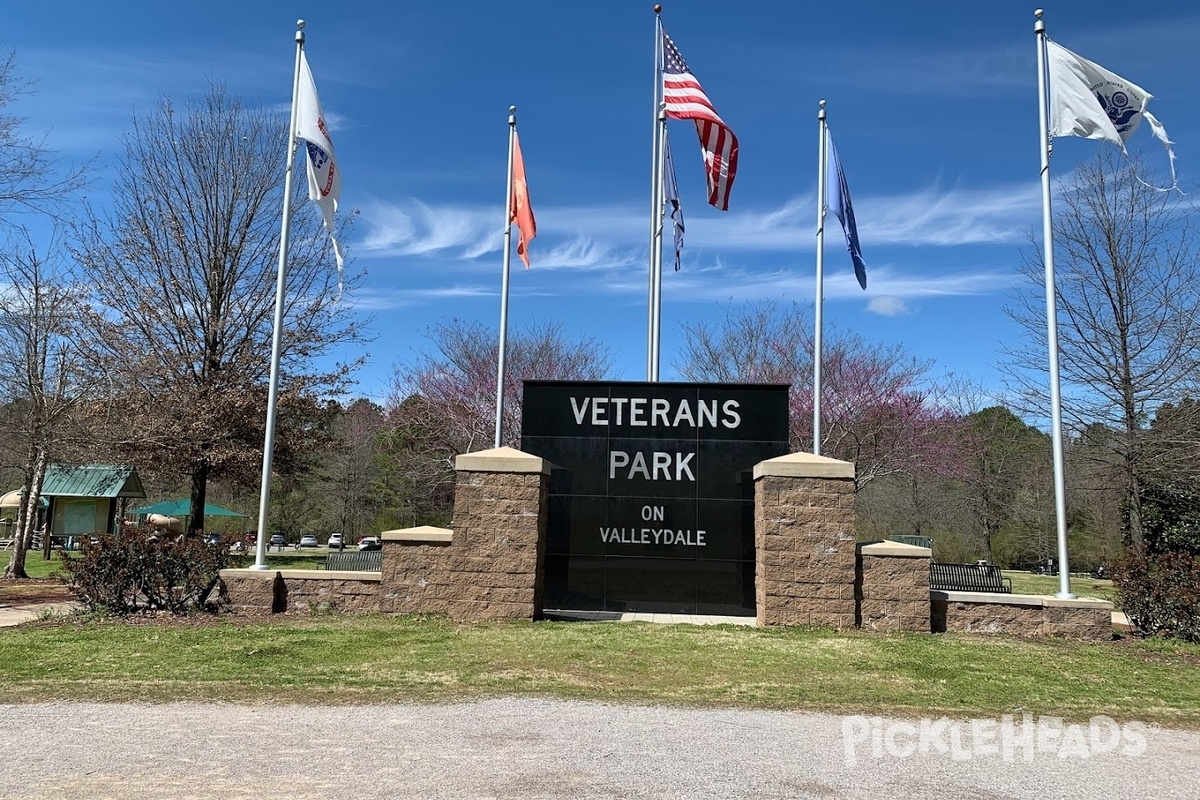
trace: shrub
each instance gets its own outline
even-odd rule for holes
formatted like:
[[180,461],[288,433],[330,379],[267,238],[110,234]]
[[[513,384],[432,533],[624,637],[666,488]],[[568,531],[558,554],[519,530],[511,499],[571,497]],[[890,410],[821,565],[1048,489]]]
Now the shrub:
[[80,558],[63,558],[62,567],[68,589],[90,610],[102,610],[123,615],[140,609],[159,610],[180,614],[200,608],[223,568],[230,563],[229,543],[208,544],[202,536],[172,537],[151,526],[122,525],[117,534],[100,534],[83,544]]
[[1129,550],[1113,566],[1113,578],[1118,594],[1119,602],[1135,631],[1143,635],[1164,635],[1192,642],[1200,642],[1200,557],[1189,552],[1175,551],[1148,554]]

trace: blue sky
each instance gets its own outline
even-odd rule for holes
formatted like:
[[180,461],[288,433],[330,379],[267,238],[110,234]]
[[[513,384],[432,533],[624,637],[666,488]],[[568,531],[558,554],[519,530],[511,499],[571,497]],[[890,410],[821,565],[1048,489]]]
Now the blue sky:
[[[133,111],[149,111],[159,95],[197,96],[213,78],[252,101],[285,109],[290,100],[295,18],[306,19],[307,51],[343,173],[342,209],[361,211],[343,245],[366,280],[347,300],[376,320],[359,392],[381,398],[391,369],[427,347],[426,328],[451,314],[498,325],[507,108],[515,103],[538,232],[529,272],[514,257],[510,325],[562,320],[572,332],[604,341],[614,353],[614,378],[644,379],[653,36],[652,3],[641,0],[417,3],[364,0],[352,3],[212,2],[187,4],[124,0],[119,3],[21,3],[7,10],[2,45],[16,50],[19,71],[38,85],[17,107],[70,160],[99,154],[98,195]],[[773,299],[812,305],[818,99],[828,99],[829,122],[853,197],[870,287],[861,292],[835,227],[826,249],[826,322],[887,344],[900,343],[918,357],[996,387],[1000,343],[1024,335],[1003,314],[1030,231],[1040,231],[1033,4],[942,2],[915,3],[680,0],[664,3],[663,23],[741,145],[740,166],[727,213],[707,207],[701,159],[692,124],[673,120],[670,129],[688,230],[682,271],[663,273],[662,379],[673,380],[684,320],[719,320],[730,303]],[[1138,9],[1106,1],[1046,3],[1049,36],[1155,94],[1151,107],[1175,141],[1181,184],[1191,192],[1200,163],[1200,123],[1194,78],[1200,71],[1200,8],[1185,2],[1149,3]],[[1058,139],[1052,171],[1060,178],[1104,143]],[[1166,156],[1143,125],[1130,144],[1164,169]]]

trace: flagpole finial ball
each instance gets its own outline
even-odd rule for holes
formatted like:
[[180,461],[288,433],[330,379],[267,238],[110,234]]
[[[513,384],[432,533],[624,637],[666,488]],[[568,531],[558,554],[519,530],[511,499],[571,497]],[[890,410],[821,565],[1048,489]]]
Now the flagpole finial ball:
[[655,14],[660,14],[662,10],[662,8],[661,4],[655,4],[654,9]]
[[1040,8],[1037,8],[1034,13],[1035,18],[1040,19],[1044,16],[1044,10]]
[[518,108],[514,105],[510,105],[509,110],[510,114],[514,114],[517,109]]
[[298,19],[296,23],[296,27],[299,29],[303,29],[305,26],[305,21],[302,19]]
[[819,102],[819,106],[823,109],[826,105],[826,100],[822,98]]

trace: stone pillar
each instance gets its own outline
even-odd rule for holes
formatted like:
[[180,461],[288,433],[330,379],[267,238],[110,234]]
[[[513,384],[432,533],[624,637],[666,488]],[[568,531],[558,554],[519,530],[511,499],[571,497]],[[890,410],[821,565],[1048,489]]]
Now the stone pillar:
[[539,457],[506,447],[458,456],[452,543],[449,553],[456,596],[449,608],[452,617],[462,620],[509,618],[535,619],[541,616],[547,523],[549,463]]
[[842,630],[855,627],[855,584],[856,566],[854,464],[805,453],[794,453],[761,462],[754,467],[755,495],[756,591],[757,625],[828,625]]
[[385,613],[451,613],[453,604],[460,599],[462,592],[457,585],[458,573],[450,571],[456,560],[450,557],[454,531],[430,526],[419,526],[411,528],[382,532],[381,536],[382,548],[382,563],[380,593],[380,610]]
[[856,582],[857,617],[859,627],[870,630],[931,632],[930,578],[931,549],[895,542],[885,541],[858,545],[858,573]]

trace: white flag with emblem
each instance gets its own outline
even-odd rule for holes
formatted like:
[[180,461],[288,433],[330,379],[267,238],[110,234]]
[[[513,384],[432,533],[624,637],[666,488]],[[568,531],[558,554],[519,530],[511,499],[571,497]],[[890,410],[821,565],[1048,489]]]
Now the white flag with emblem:
[[305,54],[302,49],[297,103],[297,135],[304,140],[307,153],[307,172],[310,198],[320,206],[323,215],[324,225],[332,240],[339,276],[340,293],[344,261],[341,249],[334,235],[334,215],[337,209],[341,191],[340,172],[337,168],[334,156],[334,151],[325,118],[322,112],[314,81]]
[[1125,144],[1144,118],[1151,127],[1152,133],[1166,147],[1171,163],[1172,180],[1175,181],[1174,156],[1170,141],[1163,126],[1145,107],[1153,96],[1135,84],[1047,39],[1046,43],[1050,90],[1050,136],[1055,137],[1072,136],[1109,141],[1125,150]]

